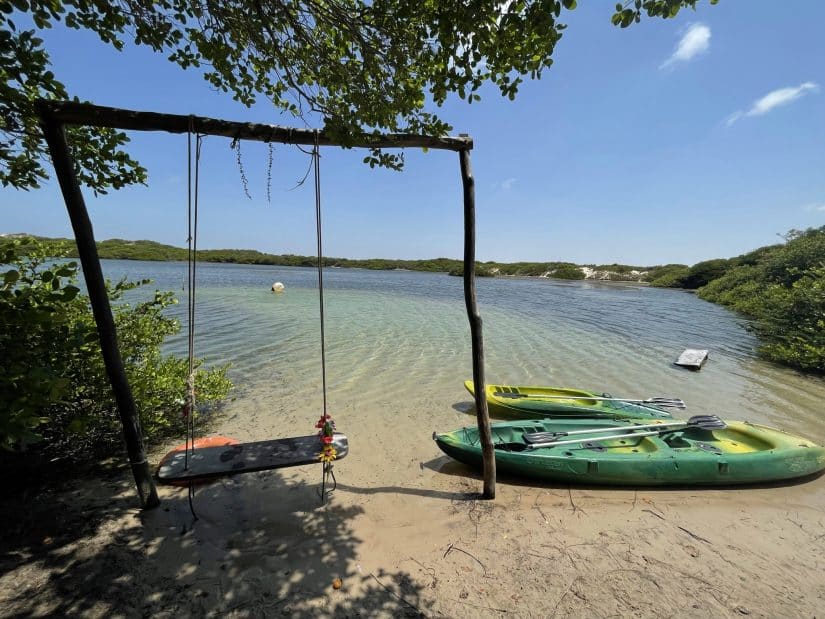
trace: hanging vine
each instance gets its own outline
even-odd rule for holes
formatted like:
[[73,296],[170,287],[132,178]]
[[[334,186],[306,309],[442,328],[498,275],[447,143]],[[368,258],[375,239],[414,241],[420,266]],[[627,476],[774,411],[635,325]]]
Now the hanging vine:
[[236,137],[232,142],[230,148],[236,151],[236,160],[244,192],[247,198],[251,200],[252,198],[250,192],[249,193],[248,180],[243,166],[241,153],[240,140]]
[[267,178],[267,200],[270,205],[271,203],[271,192],[272,170],[274,153],[274,149],[272,143],[268,143],[268,155]]

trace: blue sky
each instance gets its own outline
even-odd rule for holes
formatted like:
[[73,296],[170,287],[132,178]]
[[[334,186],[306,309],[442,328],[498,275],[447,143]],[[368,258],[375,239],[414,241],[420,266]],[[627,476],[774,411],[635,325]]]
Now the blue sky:
[[[540,81],[526,83],[513,103],[486,88],[481,102],[468,105],[456,98],[439,110],[442,117],[475,141],[472,159],[477,185],[478,259],[650,265],[732,256],[779,240],[777,233],[825,224],[825,37],[821,36],[825,4],[815,0],[794,2],[793,10],[779,10],[775,1],[724,0],[718,5],[683,11],[676,20],[645,20],[624,31],[610,25],[611,3],[585,3],[564,17],[569,26],[554,55],[555,63]],[[373,169],[361,163],[364,152],[326,149],[321,162],[325,252],[329,256],[404,258],[462,257],[462,189],[456,153],[407,151],[404,173]],[[314,199],[310,184],[290,190],[305,172],[309,159],[293,147],[275,146],[271,204],[266,199],[267,150],[263,144],[243,143],[242,159],[253,200],[245,198],[235,157],[226,139],[208,137],[203,145],[200,246],[206,248],[248,248],[275,253],[314,254]],[[58,76],[73,95],[104,105],[292,125],[301,124],[261,103],[250,110],[215,92],[196,72],[185,72],[148,50],[131,47],[121,54],[99,43],[92,34],[56,28],[43,34]],[[186,136],[133,132],[130,152],[149,169],[149,184],[97,198],[86,194],[97,238],[150,239],[183,247],[186,236]],[[31,193],[0,188],[3,215],[0,232],[25,232],[53,236],[71,236],[68,219],[55,181]]]

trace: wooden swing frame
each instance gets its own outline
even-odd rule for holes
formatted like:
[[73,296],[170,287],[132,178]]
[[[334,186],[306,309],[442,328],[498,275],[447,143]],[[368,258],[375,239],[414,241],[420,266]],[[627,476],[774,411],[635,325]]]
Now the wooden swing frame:
[[428,148],[458,152],[463,191],[464,223],[464,294],[471,334],[474,395],[484,463],[483,498],[495,499],[495,460],[486,399],[482,323],[477,304],[475,282],[475,183],[471,168],[470,151],[473,147],[473,139],[466,135],[437,137],[408,134],[366,134],[355,137],[345,144],[322,132],[265,124],[238,122],[203,117],[127,110],[76,102],[40,100],[35,104],[72,226],[98,332],[105,366],[112,387],[123,428],[129,461],[143,508],[154,508],[160,503],[140,433],[137,411],[120,352],[115,326],[91,223],[64,131],[66,124],[125,130],[185,133],[192,131],[203,135],[220,136],[232,139],[304,145],[339,146],[362,148]]

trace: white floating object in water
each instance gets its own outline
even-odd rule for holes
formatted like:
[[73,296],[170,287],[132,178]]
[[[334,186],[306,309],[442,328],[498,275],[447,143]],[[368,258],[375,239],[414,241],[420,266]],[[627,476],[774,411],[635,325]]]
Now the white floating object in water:
[[285,288],[283,283],[279,282],[276,282],[272,284],[271,290],[274,292],[278,293],[283,292]]
[[700,370],[708,358],[708,350],[686,349],[675,362],[676,365],[688,368],[694,370]]

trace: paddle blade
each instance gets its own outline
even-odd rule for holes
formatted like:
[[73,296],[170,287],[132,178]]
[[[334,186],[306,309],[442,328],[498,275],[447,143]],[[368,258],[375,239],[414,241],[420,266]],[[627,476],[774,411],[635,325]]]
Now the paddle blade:
[[696,415],[688,419],[687,424],[688,426],[706,430],[714,430],[727,428],[726,424],[722,419],[715,415]]
[[677,398],[655,397],[651,397],[643,402],[648,403],[658,407],[665,407],[674,408],[682,410],[688,408],[683,400]]

